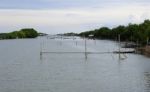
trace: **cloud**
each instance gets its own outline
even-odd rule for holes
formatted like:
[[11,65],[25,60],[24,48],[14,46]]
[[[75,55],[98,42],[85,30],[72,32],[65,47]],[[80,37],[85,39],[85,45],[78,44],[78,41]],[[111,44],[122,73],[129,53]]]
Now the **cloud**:
[[70,8],[78,8],[76,7],[85,8],[90,8],[94,7],[92,8],[99,7],[114,7],[119,6],[130,5],[134,4],[143,5],[149,5],[150,1],[148,0],[1,0],[0,7],[0,8],[7,9],[13,8],[14,9],[60,9],[65,8],[63,9]]
[[[101,27],[102,26],[114,27],[120,24],[122,25],[126,25],[131,22],[132,23],[139,23],[146,19],[150,17],[149,4],[147,4],[148,0],[137,0],[133,1],[125,0],[127,1],[111,0],[81,0],[73,0],[75,1],[69,0],[32,0],[29,5],[29,0],[23,1],[22,4],[20,0],[15,0],[11,5],[11,1],[6,0],[4,1],[0,4],[0,8],[1,7],[4,7],[0,9],[0,32],[3,32],[17,30],[21,28],[29,27],[33,27],[40,31],[48,33],[59,33],[68,32],[72,31],[77,32],[85,31]],[[2,6],[2,3],[3,3],[5,2],[6,3]],[[16,7],[11,9],[9,7]],[[20,6],[15,6],[15,5],[19,5]]]

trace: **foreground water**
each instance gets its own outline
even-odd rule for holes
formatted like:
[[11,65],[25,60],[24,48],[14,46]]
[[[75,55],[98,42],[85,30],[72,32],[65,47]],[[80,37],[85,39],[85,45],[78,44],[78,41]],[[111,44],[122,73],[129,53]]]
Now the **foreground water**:
[[[40,58],[40,42],[44,43],[42,51],[51,51],[58,52],[62,51],[69,52],[84,52],[84,39],[75,39],[77,40],[67,39],[63,40],[59,39],[53,39],[40,38],[36,39],[32,39],[10,40],[1,40],[0,43],[0,92],[150,92],[150,58],[141,55],[131,54],[125,55],[128,57],[124,60],[118,60],[118,55],[114,54],[90,54],[86,60],[83,53],[79,54],[49,54],[51,53],[44,54]],[[91,52],[110,52],[118,49],[117,43],[112,41],[100,40],[87,40],[87,50]]]

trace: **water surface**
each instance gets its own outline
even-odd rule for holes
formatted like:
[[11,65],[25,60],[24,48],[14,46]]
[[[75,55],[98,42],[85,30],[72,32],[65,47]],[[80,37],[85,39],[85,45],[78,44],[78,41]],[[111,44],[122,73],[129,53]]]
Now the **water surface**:
[[[126,55],[128,59],[122,60],[118,60],[118,55],[114,54],[90,54],[86,60],[84,53],[78,54],[43,54],[41,59],[40,56],[40,43],[44,44],[42,45],[42,51],[67,52],[84,52],[84,39],[78,39],[74,40],[70,39],[54,39],[38,38],[36,39],[28,39],[6,40],[1,40],[0,43],[0,92],[150,92],[150,59],[144,56],[135,54],[130,54]],[[91,52],[104,52],[108,51],[110,52],[118,49],[118,45],[116,42],[104,40],[87,40],[87,50]]]

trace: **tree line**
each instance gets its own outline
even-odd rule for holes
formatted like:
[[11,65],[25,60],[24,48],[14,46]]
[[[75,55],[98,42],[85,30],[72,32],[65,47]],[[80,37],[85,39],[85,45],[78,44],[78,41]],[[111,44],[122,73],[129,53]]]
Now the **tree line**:
[[126,26],[122,25],[120,25],[116,27],[111,29],[107,27],[101,27],[101,28],[89,31],[87,31],[79,33],[79,36],[85,37],[89,37],[89,35],[93,35],[93,38],[106,39],[116,40],[118,39],[118,35],[122,36],[121,37],[121,39],[119,40],[126,41],[130,41],[137,42],[137,41],[142,44],[146,44],[148,39],[150,38],[150,20],[146,20],[142,23],[138,24],[131,24],[131,23]]
[[0,33],[0,39],[10,39],[23,38],[36,38],[38,35],[38,33],[35,29],[31,28],[24,28],[26,29],[22,29],[18,31],[14,31],[9,33]]

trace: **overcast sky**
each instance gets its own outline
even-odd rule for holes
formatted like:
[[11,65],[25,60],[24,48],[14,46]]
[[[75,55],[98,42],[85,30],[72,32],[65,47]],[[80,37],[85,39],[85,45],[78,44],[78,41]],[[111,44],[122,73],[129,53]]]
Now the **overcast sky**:
[[129,23],[140,23],[144,21],[146,19],[150,19],[150,0],[119,0],[0,0],[0,32],[8,32],[18,30],[22,28],[34,28],[38,31],[40,32],[44,32],[52,34],[56,33],[73,32],[79,32],[86,31],[104,26],[110,27],[110,28],[114,27],[118,25],[126,25]]

